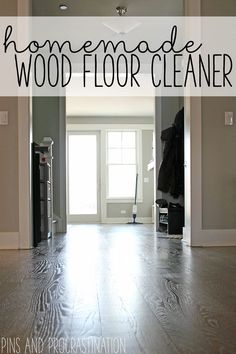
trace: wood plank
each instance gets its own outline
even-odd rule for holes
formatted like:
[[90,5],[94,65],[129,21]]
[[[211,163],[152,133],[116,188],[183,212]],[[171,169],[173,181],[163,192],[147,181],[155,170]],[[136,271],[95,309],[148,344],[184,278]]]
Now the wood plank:
[[191,353],[195,354],[236,353],[236,338],[234,333],[236,326],[236,281],[234,280],[236,263],[236,248],[205,248],[191,249],[178,240],[158,239],[151,225],[76,225],[70,227],[67,235],[58,235],[51,240],[42,242],[36,249],[25,251],[0,251],[0,336],[11,337],[20,337],[23,345],[27,338],[41,337],[46,344],[50,337],[63,338],[86,338],[89,340],[114,337],[125,339],[128,354],[166,354]]

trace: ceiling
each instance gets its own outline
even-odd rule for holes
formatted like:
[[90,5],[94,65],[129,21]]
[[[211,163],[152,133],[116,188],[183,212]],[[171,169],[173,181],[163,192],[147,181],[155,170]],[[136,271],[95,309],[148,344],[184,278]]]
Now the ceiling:
[[[32,0],[32,11],[34,16],[117,16],[116,11],[116,6],[126,6],[128,9],[127,16],[183,16],[183,0]],[[67,97],[67,115],[70,116],[154,116],[154,107],[153,98],[149,97],[80,97]],[[58,7],[62,4],[68,5],[68,10],[62,12]]]
[[154,116],[154,97],[66,97],[66,112],[67,116],[110,116],[108,117],[117,116]]
[[[127,16],[181,16],[183,13],[183,0],[112,0],[40,0],[32,0],[33,7],[32,10],[34,16],[117,16],[116,11],[116,6],[126,6],[128,10]],[[59,4],[65,4],[68,6],[68,10],[62,12],[59,8]]]

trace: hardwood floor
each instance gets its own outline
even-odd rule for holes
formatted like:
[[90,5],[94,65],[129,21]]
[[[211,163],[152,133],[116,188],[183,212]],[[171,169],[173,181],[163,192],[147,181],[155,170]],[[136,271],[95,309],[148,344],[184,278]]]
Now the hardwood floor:
[[[127,354],[159,354],[192,353],[197,354],[236,353],[236,281],[235,277],[236,261],[236,248],[199,248],[191,249],[178,240],[158,239],[151,225],[79,225],[69,227],[68,234],[56,236],[53,240],[42,242],[38,248],[28,251],[0,251],[0,353],[21,353],[45,353],[123,353],[125,348]],[[96,347],[80,346],[82,339],[101,343],[101,338],[120,341],[120,350],[114,347],[108,352],[107,345]],[[29,351],[29,343],[36,346]]]

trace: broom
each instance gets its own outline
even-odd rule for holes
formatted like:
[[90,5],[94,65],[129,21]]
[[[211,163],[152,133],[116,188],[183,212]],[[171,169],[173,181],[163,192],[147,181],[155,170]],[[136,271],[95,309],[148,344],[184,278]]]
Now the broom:
[[133,219],[132,221],[127,223],[128,224],[143,224],[139,222],[136,222],[137,212],[137,195],[138,179],[138,172],[136,175],[135,191],[135,198],[134,203],[132,209],[132,215]]

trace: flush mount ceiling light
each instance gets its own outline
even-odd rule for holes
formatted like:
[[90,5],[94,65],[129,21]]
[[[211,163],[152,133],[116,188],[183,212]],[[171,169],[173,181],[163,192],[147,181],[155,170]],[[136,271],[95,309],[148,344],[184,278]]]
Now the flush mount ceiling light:
[[125,16],[127,13],[127,7],[122,6],[118,6],[117,8],[116,6],[116,11],[119,16],[120,17],[114,18],[108,22],[103,23],[104,26],[108,28],[112,31],[119,35],[123,35],[127,34],[135,29],[141,25],[141,23],[139,22],[134,21],[130,18]]
[[127,8],[123,6],[118,6],[117,8],[116,6],[116,11],[119,16],[123,16],[127,14]]
[[64,4],[60,4],[62,5],[59,5],[60,10],[64,11],[68,9],[68,6]]

